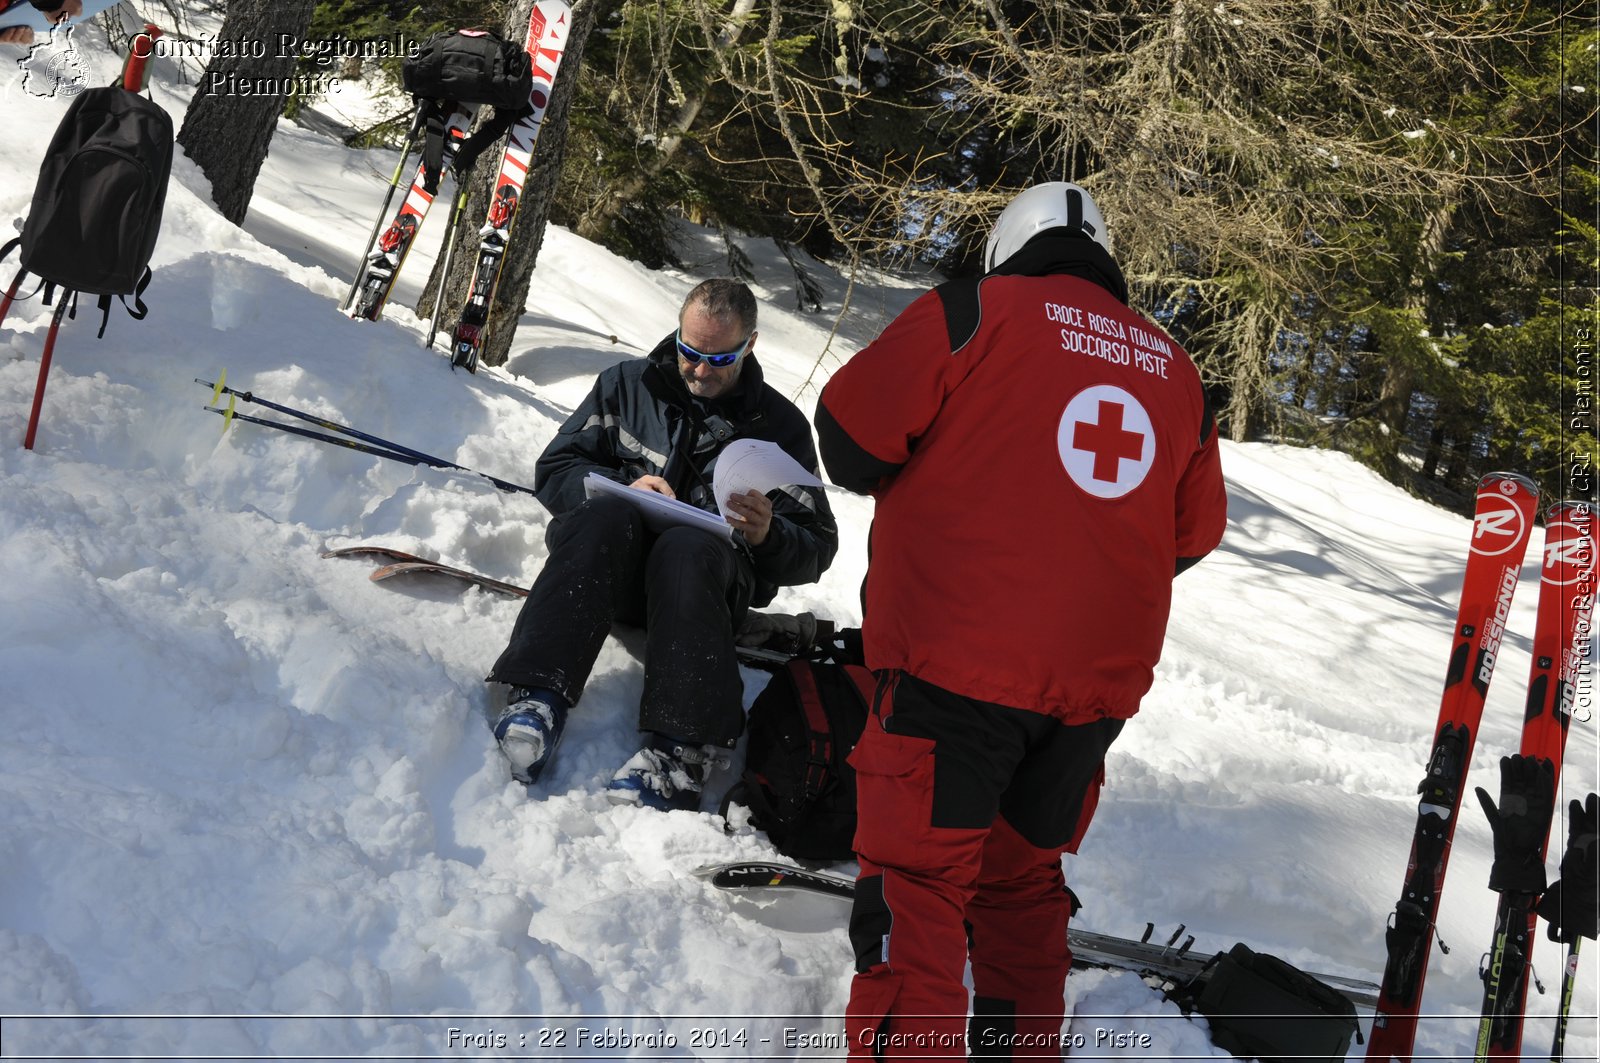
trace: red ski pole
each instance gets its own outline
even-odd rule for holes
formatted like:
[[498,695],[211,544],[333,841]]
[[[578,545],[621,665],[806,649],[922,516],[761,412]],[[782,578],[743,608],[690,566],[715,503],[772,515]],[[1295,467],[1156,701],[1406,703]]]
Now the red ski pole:
[[46,337],[36,389],[24,442],[24,448],[32,451],[42,407],[43,398],[54,346],[59,326],[71,300],[71,293],[63,292],[53,315]]
[[13,303],[22,279],[22,272],[20,270],[0,301],[0,324],[2,324]]
[[122,87],[136,93],[143,89],[146,75],[146,65],[154,53],[154,41],[163,35],[163,31],[154,24],[146,23],[143,31],[136,35],[131,39],[129,52],[121,78]]

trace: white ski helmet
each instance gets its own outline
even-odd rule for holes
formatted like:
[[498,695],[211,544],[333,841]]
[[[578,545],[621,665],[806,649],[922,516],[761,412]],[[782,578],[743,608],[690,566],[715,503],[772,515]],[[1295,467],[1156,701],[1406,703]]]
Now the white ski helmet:
[[1013,255],[1035,235],[1047,229],[1064,228],[1086,235],[1111,254],[1112,246],[1103,216],[1089,194],[1079,186],[1066,182],[1047,182],[1024,190],[1007,205],[997,219],[986,244],[984,266],[986,273]]

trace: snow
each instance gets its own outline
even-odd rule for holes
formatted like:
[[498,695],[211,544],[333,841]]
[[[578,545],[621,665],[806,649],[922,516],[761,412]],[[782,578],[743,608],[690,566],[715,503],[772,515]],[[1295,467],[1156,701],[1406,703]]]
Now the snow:
[[[352,323],[337,309],[395,160],[282,124],[242,231],[216,216],[199,171],[178,159],[142,323],[116,312],[101,342],[88,309],[61,331],[35,452],[20,448],[49,311],[25,301],[0,332],[0,1007],[6,1057],[738,1057],[830,1054],[783,1047],[784,1030],[837,1031],[852,959],[839,907],[805,899],[779,912],[718,894],[686,872],[703,863],[774,856],[763,836],[714,816],[612,807],[601,786],[637,746],[638,632],[609,641],[550,775],[532,794],[511,782],[487,731],[485,674],[510,631],[518,603],[430,582],[399,590],[368,582],[369,563],[319,558],[327,546],[381,542],[527,585],[542,565],[547,515],[531,497],[238,423],[225,434],[196,378],[215,379],[518,483],[600,368],[642,354],[666,331],[688,286],[724,262],[713,235],[689,229],[689,270],[650,271],[551,227],[510,364],[469,376],[422,349],[411,303],[439,237],[428,229],[384,323]],[[1087,929],[1127,935],[1186,924],[1206,953],[1241,940],[1312,970],[1377,979],[1385,924],[1400,886],[1443,674],[1469,522],[1405,495],[1341,454],[1261,444],[1225,445],[1231,520],[1222,548],[1181,580],[1156,685],[1112,752],[1097,821],[1068,871]],[[825,376],[920,291],[920,281],[867,276],[830,341],[845,278],[819,265],[830,314],[796,313],[792,274],[774,248],[748,241],[763,300],[759,354],[773,384],[809,412]],[[1487,824],[1469,796],[1456,840],[1429,981],[1418,1057],[1461,1059],[1472,1042],[1494,905]],[[1194,1023],[1131,974],[1087,971],[1068,981],[1075,1059],[1227,1058]],[[1498,758],[1516,747],[1536,593],[1536,531],[1470,779],[1495,789]],[[0,144],[0,217],[25,213],[39,158],[67,101],[23,95],[7,67]],[[856,622],[871,503],[834,491],[845,546],[821,583],[785,591],[775,606]],[[1598,973],[1591,949],[1584,957],[1567,1058],[1595,1058]],[[1562,959],[1541,937],[1535,960],[1548,992],[1530,1001],[1529,1051],[1548,1045]],[[1595,728],[1591,719],[1573,726],[1561,802],[1597,788]],[[82,45],[94,82],[110,81],[117,60],[88,34]],[[180,117],[188,90],[157,69],[156,98]],[[1122,1037],[1124,1047],[1095,1046],[1097,1028]]]

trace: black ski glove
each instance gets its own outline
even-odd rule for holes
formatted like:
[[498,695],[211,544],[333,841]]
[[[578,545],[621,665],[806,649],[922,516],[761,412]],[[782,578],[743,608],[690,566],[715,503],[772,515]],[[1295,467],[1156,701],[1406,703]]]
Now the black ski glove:
[[1549,832],[1554,806],[1554,766],[1549,759],[1517,755],[1500,759],[1501,787],[1498,807],[1481,786],[1475,790],[1493,831],[1494,859],[1488,887],[1494,891],[1537,894],[1545,890],[1546,878],[1542,854]]
[[1596,840],[1600,830],[1600,795],[1591,792],[1584,803],[1574,800],[1569,805],[1569,842],[1560,866],[1561,878],[1551,886],[1537,906],[1537,914],[1548,921],[1548,938],[1570,944],[1581,938],[1595,939],[1600,918],[1600,878],[1597,874]]

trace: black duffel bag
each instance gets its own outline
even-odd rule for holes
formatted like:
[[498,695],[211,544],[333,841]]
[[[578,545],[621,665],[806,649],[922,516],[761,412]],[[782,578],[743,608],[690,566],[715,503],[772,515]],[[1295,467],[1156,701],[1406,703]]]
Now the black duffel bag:
[[528,52],[520,45],[508,41],[490,30],[466,29],[439,33],[424,42],[416,55],[406,59],[402,65],[402,80],[405,90],[414,96],[430,100],[448,100],[466,104],[485,104],[512,110],[527,106],[532,87],[532,63]]
[[1238,1056],[1257,1059],[1264,1063],[1334,1063],[1345,1060],[1352,1038],[1359,1034],[1356,1013],[1351,1001],[1316,978],[1271,955],[1255,952],[1242,943],[1215,957],[1185,986],[1167,994],[1187,1012],[1196,1010],[1208,1018],[1213,1044]]

